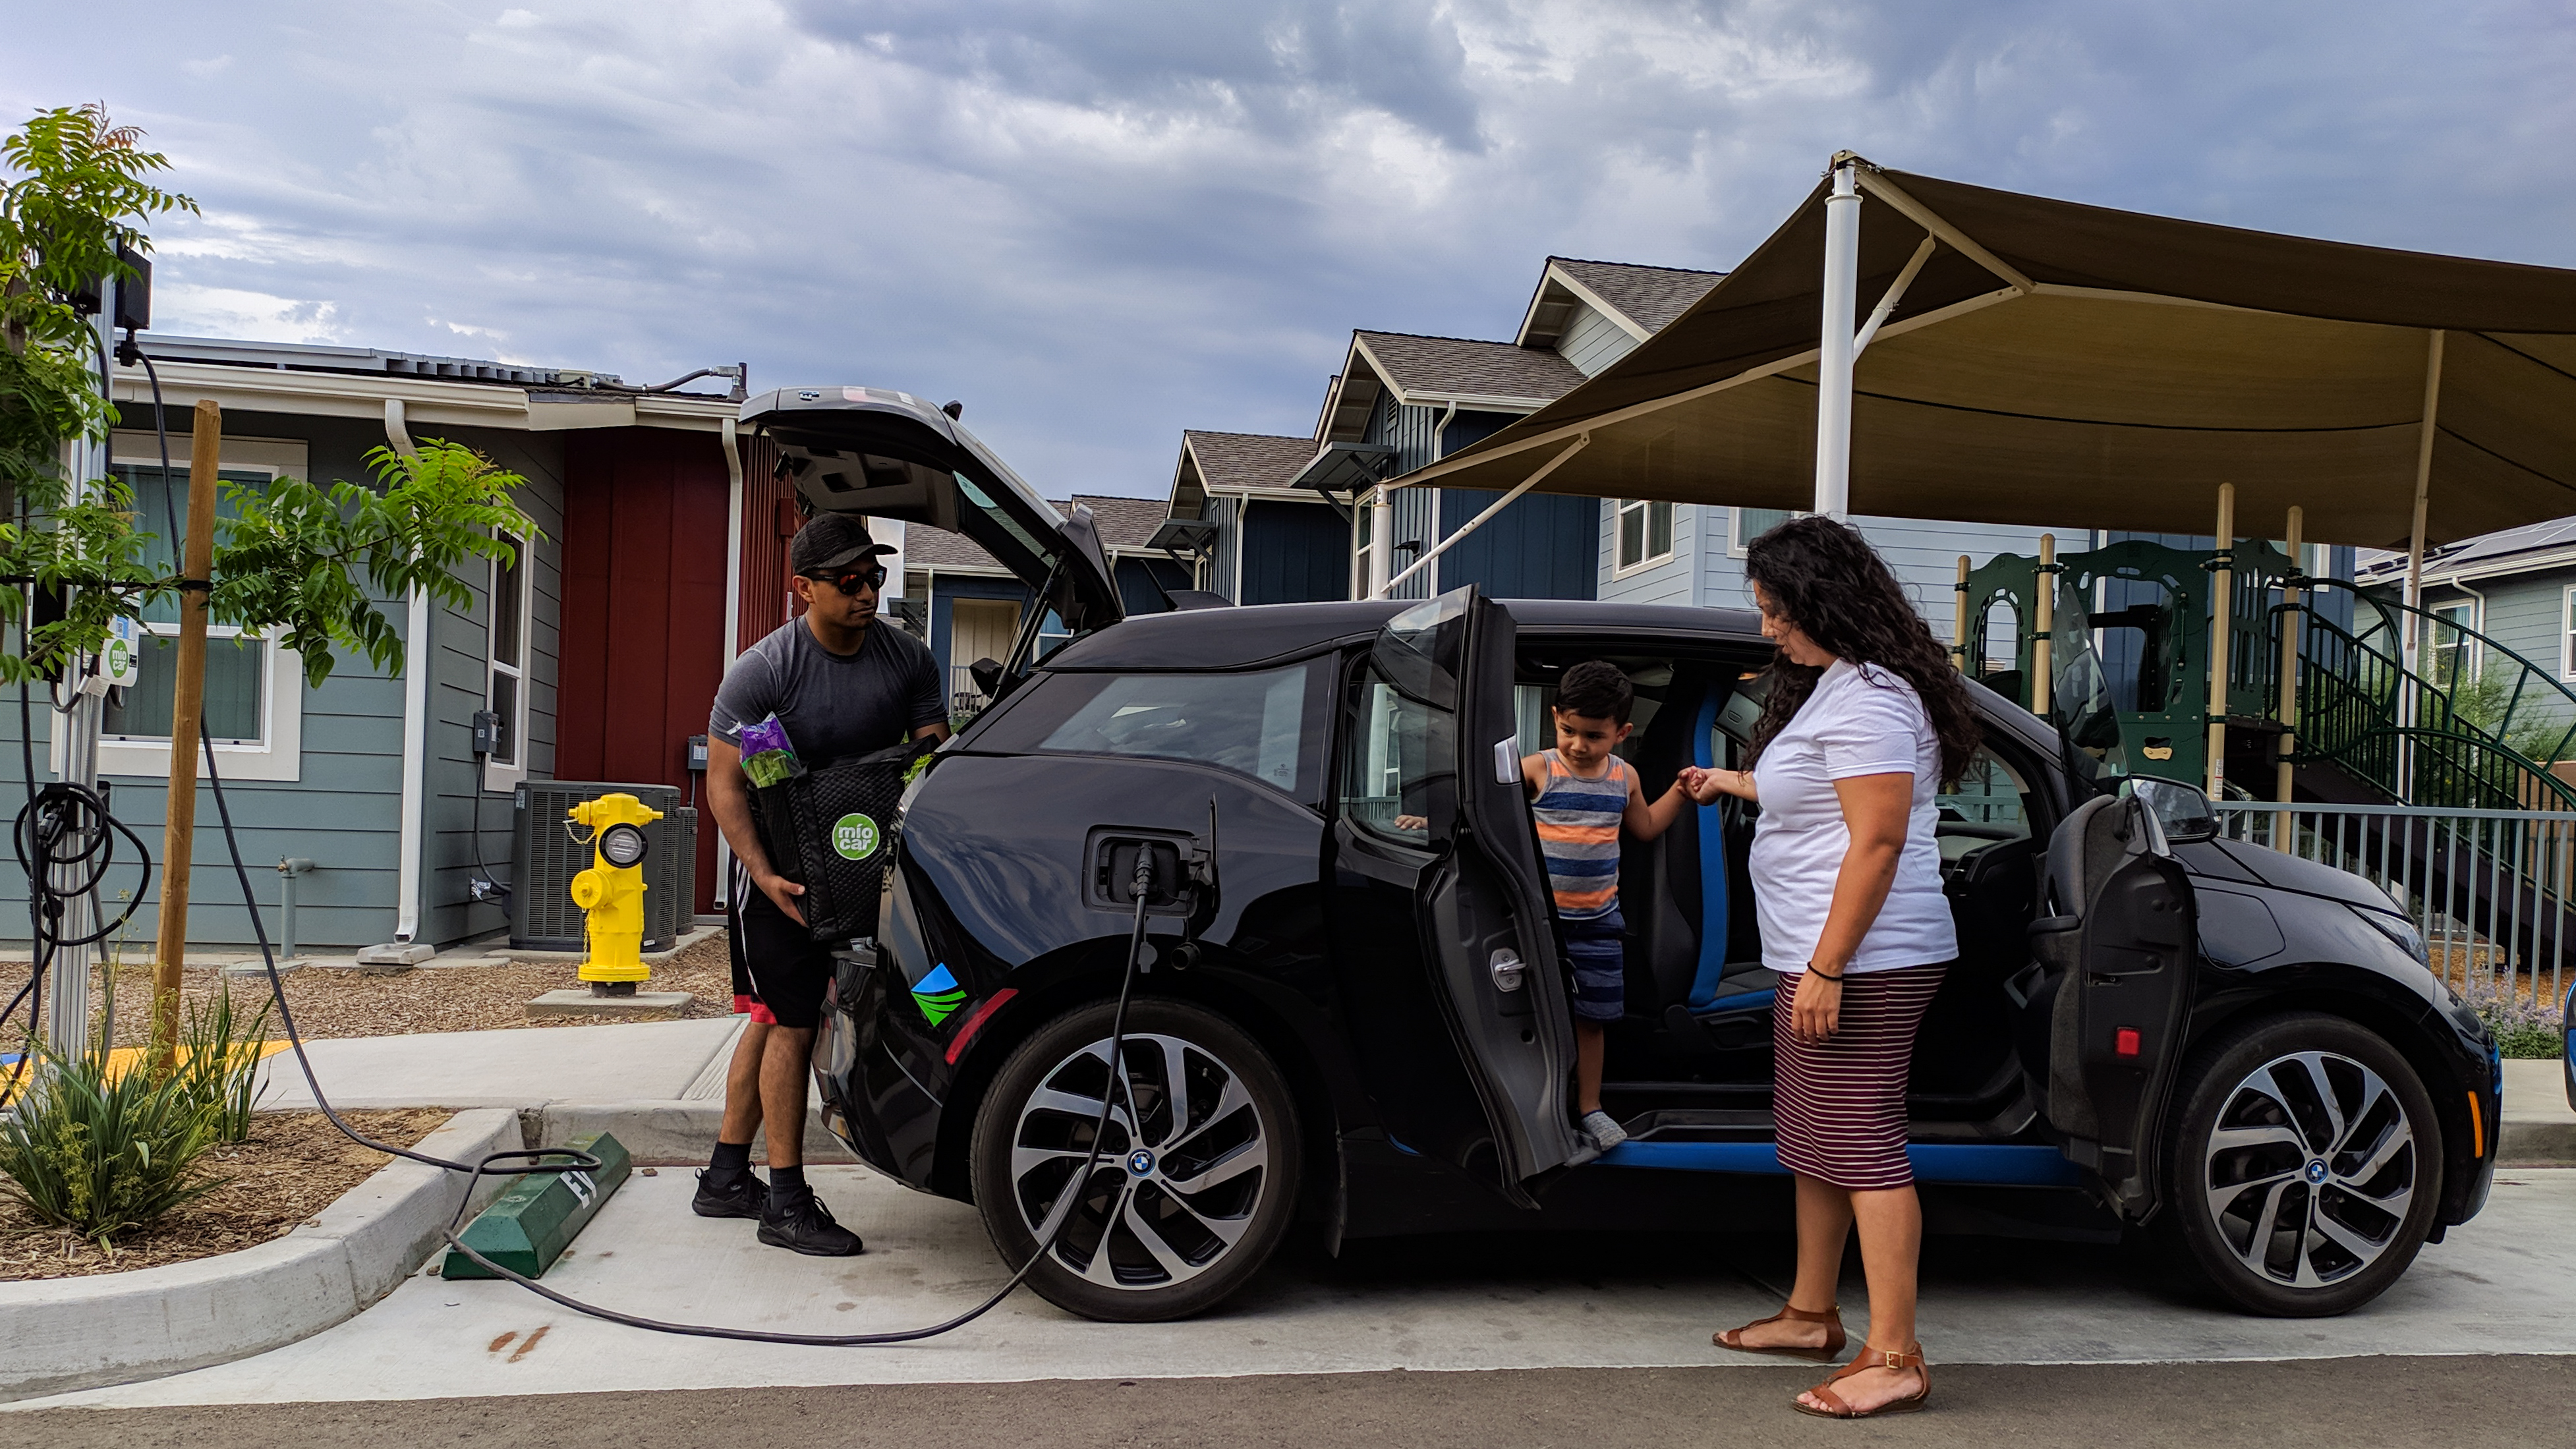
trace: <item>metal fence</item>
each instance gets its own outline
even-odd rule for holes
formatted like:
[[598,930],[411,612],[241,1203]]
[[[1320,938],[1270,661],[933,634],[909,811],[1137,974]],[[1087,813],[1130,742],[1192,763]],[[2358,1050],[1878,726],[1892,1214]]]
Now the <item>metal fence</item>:
[[992,700],[975,681],[968,666],[954,665],[949,668],[949,708],[952,719],[961,720],[971,718],[982,711]]
[[2569,964],[2570,896],[2576,894],[2576,812],[2229,801],[2214,802],[2225,835],[2354,872],[2389,890],[2413,919],[2426,940],[2431,968],[2466,995],[2487,994],[2552,1006],[2563,999]]

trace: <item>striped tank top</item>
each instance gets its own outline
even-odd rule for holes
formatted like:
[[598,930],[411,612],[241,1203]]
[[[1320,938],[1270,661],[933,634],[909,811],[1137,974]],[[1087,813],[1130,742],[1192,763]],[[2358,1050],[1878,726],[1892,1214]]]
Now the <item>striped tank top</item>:
[[1565,919],[1589,919],[1607,915],[1617,908],[1621,826],[1631,787],[1627,763],[1612,755],[1602,777],[1589,779],[1573,774],[1553,747],[1541,753],[1545,785],[1531,807],[1558,914]]

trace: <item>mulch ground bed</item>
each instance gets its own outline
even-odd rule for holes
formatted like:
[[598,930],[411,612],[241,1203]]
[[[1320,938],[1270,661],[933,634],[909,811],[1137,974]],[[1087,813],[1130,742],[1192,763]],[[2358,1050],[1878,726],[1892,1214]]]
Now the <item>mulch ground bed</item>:
[[[201,1161],[204,1173],[228,1180],[154,1225],[121,1236],[105,1247],[36,1220],[0,1177],[0,1281],[58,1278],[127,1271],[190,1261],[254,1246],[278,1237],[311,1218],[390,1160],[389,1155],[354,1145],[318,1113],[259,1113],[247,1142],[213,1147]],[[445,1108],[344,1112],[352,1126],[381,1141],[412,1147],[452,1116]]]
[[[423,967],[387,976],[345,969],[308,967],[282,977],[299,1033],[308,1039],[561,1026],[722,1016],[732,1013],[730,968],[725,935],[720,931],[655,967],[641,990],[691,992],[696,999],[686,1011],[623,1013],[613,1016],[529,1019],[526,1004],[542,992],[579,985],[574,963],[513,964],[485,967]],[[115,1040],[118,1045],[141,1045],[147,1036],[153,972],[147,960],[117,967]],[[200,1004],[228,986],[237,1011],[252,1014],[270,995],[265,976],[225,978],[216,968],[195,968],[183,972],[182,996]],[[104,968],[94,976],[93,1006],[104,997]],[[272,1040],[284,1038],[273,1014],[263,1034]]]

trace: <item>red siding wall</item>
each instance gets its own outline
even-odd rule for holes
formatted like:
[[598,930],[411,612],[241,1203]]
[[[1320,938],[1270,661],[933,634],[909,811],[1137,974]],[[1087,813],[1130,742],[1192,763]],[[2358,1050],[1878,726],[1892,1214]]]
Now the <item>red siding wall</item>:
[[[719,439],[712,434],[638,428],[582,431],[567,438],[562,627],[557,778],[673,784],[694,798],[695,779],[686,771],[686,739],[703,732],[723,665],[729,476]],[[695,910],[708,911],[713,898],[715,828],[700,817]]]

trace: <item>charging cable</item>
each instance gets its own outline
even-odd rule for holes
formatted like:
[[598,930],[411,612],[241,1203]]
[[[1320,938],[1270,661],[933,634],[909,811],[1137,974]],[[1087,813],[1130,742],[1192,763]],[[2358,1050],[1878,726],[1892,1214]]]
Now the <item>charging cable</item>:
[[[1106,1052],[1109,1077],[1084,1166],[1061,1188],[1037,1234],[1032,1252],[1006,1283],[980,1304],[944,1322],[918,1329],[846,1335],[801,1334],[667,1322],[583,1302],[489,1259],[464,1242],[461,1233],[478,1184],[500,1164],[525,1164],[500,1169],[511,1175],[599,1170],[604,1164],[593,1154],[566,1148],[524,1148],[489,1152],[470,1165],[373,1139],[344,1120],[327,1100],[295,1023],[262,912],[241,852],[207,721],[200,718],[200,743],[228,855],[248,913],[282,1028],[317,1108],[338,1131],[361,1147],[466,1176],[465,1192],[441,1233],[451,1248],[487,1271],[568,1309],[600,1320],[661,1333],[803,1346],[846,1347],[903,1344],[948,1333],[982,1316],[1014,1292],[1053,1248],[1101,1166],[1103,1142],[1123,1096],[1131,1125],[1138,1116],[1123,1056],[1125,1021],[1146,945],[1146,915],[1155,875],[1150,851],[1140,851],[1132,882],[1136,903]],[[52,873],[37,863],[60,853],[49,846],[30,859],[24,846],[27,813],[38,803],[30,745],[21,750],[31,804],[21,812],[21,864],[27,865],[33,918],[58,920],[62,904],[78,891],[55,885]],[[152,384],[164,479],[168,477],[169,449],[157,371],[128,335],[121,349],[143,363]],[[111,827],[133,841],[148,873],[149,859],[140,842],[91,792],[80,792],[95,804],[98,840]],[[105,849],[94,847],[96,862],[82,888],[94,892],[108,860]],[[36,991],[45,959],[40,935],[37,973],[20,996]],[[45,842],[67,832],[58,829],[37,838]],[[103,939],[110,926],[82,940]]]

